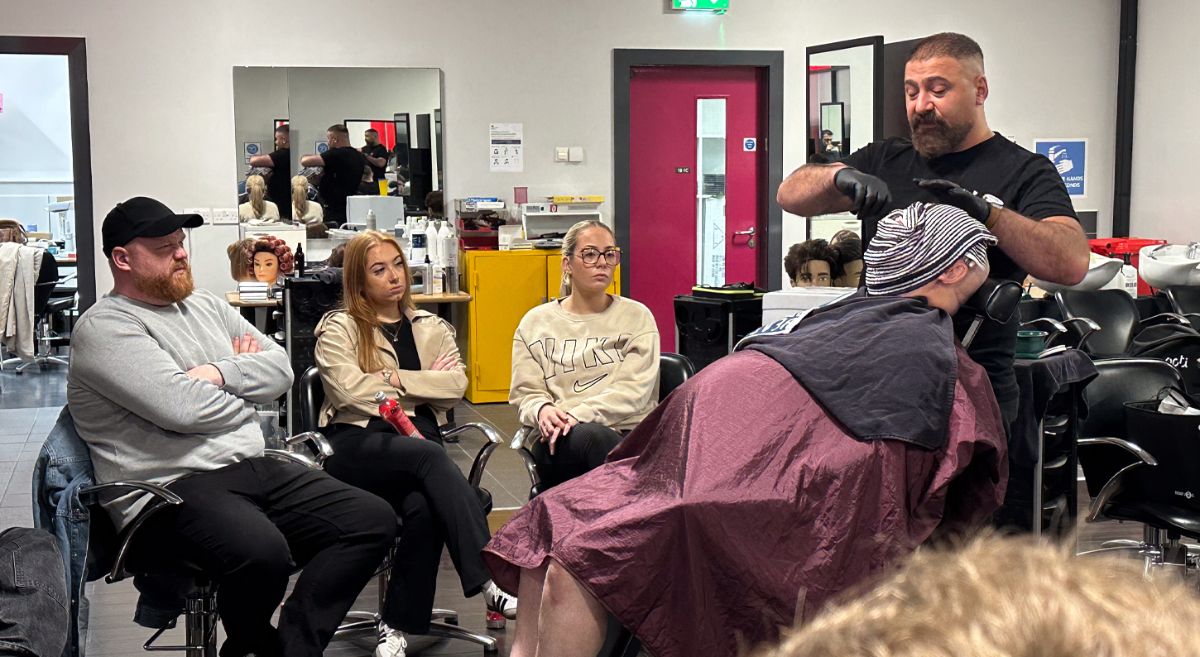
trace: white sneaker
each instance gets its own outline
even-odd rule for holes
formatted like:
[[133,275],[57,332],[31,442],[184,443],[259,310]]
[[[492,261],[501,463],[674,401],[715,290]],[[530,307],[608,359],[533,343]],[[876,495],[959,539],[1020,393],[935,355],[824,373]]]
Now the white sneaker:
[[489,581],[484,591],[487,610],[486,621],[488,629],[504,629],[506,620],[515,620],[518,601],[516,597],[510,596],[504,592],[493,582]]
[[374,652],[374,657],[405,657],[406,653],[407,642],[402,632],[393,629],[389,627],[381,621],[379,624],[379,641]]

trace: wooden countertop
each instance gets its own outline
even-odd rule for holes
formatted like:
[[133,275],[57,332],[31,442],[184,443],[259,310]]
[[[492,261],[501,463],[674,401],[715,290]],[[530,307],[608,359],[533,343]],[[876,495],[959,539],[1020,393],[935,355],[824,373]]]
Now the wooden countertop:
[[225,292],[225,297],[228,303],[235,307],[275,307],[281,304],[282,300],[280,298],[261,300],[249,301],[242,301],[238,292],[234,291]]

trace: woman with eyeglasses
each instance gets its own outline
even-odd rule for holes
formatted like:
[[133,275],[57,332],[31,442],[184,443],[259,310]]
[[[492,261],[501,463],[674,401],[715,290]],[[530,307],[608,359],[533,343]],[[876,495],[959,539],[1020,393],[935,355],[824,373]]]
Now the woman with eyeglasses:
[[578,222],[567,231],[562,248],[562,296],[527,312],[514,333],[510,403],[518,407],[519,421],[539,432],[539,439],[531,448],[545,489],[600,466],[611,449],[655,407],[658,398],[659,336],[654,317],[642,303],[607,293],[621,256],[610,228],[597,220]]

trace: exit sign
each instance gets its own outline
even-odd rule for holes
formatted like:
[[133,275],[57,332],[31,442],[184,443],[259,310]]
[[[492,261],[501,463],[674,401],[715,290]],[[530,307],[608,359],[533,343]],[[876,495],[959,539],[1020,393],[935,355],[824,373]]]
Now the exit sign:
[[676,10],[708,11],[718,13],[725,13],[729,8],[730,0],[672,0],[672,8]]

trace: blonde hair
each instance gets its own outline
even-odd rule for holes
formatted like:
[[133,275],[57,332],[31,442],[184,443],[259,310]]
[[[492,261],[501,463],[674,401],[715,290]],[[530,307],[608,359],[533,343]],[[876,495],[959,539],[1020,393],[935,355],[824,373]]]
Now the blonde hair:
[[354,320],[359,343],[357,353],[358,363],[362,372],[371,372],[382,368],[376,337],[376,329],[380,326],[375,309],[366,296],[366,285],[369,249],[382,245],[391,245],[399,254],[405,270],[406,288],[399,305],[402,311],[416,309],[412,297],[412,278],[407,259],[401,246],[391,235],[378,231],[370,230],[361,232],[346,243],[343,261],[343,304],[346,311]]
[[250,175],[246,181],[246,187],[249,197],[249,201],[251,205],[255,218],[260,218],[264,215],[266,207],[264,202],[266,191],[266,184],[264,178],[259,175]]
[[[308,190],[309,184],[307,178],[301,175],[296,175],[291,180],[291,194],[293,207],[301,216],[308,211]],[[296,221],[300,221],[300,215],[293,218]]]
[[246,255],[252,251],[255,240],[254,238],[247,238],[231,243],[227,248],[227,255],[230,261],[230,273],[232,278],[236,281],[240,282],[253,279],[250,269],[250,261]]
[[[601,221],[592,219],[581,221],[571,226],[564,237],[561,253],[564,261],[572,256],[575,252],[580,234],[584,231],[593,228],[600,228],[606,231],[615,240],[615,235],[612,229]],[[569,272],[563,271],[560,286],[560,296],[565,297],[571,294],[572,288]]]
[[0,243],[13,242],[24,244],[27,242],[27,234],[24,226],[18,219],[4,218],[0,220]]
[[956,550],[919,550],[902,569],[860,597],[827,609],[807,626],[793,631],[776,647],[756,653],[760,657],[954,657],[972,655],[992,657],[1065,657],[1088,656],[1129,657],[1200,654],[1200,602],[1189,588],[1163,574],[1147,582],[1142,575],[1140,561],[1072,556],[1073,539],[1055,545],[1028,538],[983,536]]

